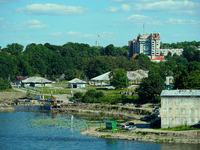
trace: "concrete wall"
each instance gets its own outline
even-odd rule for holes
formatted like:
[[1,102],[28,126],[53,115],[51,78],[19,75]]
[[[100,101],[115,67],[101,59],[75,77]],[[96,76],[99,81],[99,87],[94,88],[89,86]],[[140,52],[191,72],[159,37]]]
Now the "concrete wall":
[[161,127],[164,128],[171,127],[175,127],[179,125],[192,125],[200,121],[200,97],[177,97],[173,96],[175,97],[161,97]]

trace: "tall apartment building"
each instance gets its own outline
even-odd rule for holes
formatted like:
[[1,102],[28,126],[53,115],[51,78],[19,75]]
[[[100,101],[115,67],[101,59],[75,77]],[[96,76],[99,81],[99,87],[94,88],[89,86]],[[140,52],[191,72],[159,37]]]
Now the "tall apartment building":
[[160,56],[160,37],[159,33],[154,33],[156,34],[142,34],[144,35],[139,34],[136,40],[135,38],[133,41],[129,41],[129,56],[132,57],[133,57],[133,55],[137,54],[141,54],[141,53],[145,54],[149,56]]
[[153,34],[142,34],[144,35],[139,34],[137,38],[131,41],[129,41],[129,57],[135,57],[135,55],[140,54],[142,53],[147,55],[152,60],[164,60],[164,56],[168,56],[166,55],[170,52],[173,56],[175,53],[179,56],[181,56],[183,51],[183,48],[170,48],[160,49],[160,35],[159,33],[155,33]]

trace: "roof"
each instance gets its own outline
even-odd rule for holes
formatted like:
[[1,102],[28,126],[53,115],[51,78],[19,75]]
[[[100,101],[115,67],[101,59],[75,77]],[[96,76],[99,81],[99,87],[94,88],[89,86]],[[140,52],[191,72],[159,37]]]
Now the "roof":
[[90,80],[99,81],[109,81],[109,76],[110,72],[110,71],[103,74],[93,78]]
[[86,83],[86,81],[81,80],[77,78],[73,79],[67,82],[70,83]]
[[[134,71],[127,71],[127,76],[129,80],[140,80],[145,77],[148,77],[148,71],[145,71],[141,69]],[[109,76],[110,72],[107,72],[103,74],[98,76],[91,79],[89,80],[98,81],[109,81]]]
[[180,97],[187,96],[200,96],[200,90],[188,90],[184,89],[182,90],[163,90],[161,93],[161,97],[178,96]]
[[35,77],[31,77],[21,81],[23,82],[21,83],[52,83],[52,81],[46,79],[41,77],[39,77],[33,76]]

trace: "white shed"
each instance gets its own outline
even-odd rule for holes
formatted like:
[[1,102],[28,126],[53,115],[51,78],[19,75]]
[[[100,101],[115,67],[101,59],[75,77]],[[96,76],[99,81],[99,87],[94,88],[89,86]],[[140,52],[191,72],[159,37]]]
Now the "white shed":
[[68,82],[68,88],[84,88],[86,84],[86,81],[81,80],[77,78],[73,79],[69,81]]

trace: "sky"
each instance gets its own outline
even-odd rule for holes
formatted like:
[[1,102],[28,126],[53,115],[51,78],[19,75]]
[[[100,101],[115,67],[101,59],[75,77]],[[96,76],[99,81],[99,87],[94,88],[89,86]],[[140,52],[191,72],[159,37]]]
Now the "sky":
[[186,41],[200,41],[200,0],[118,0],[0,0],[0,44],[1,48],[5,48],[7,44],[18,43],[25,46],[32,43],[41,44],[49,43],[55,45],[63,45],[68,42],[89,44],[91,46],[95,46],[97,45],[105,47],[110,44],[112,44],[116,47],[121,47],[127,45],[129,41],[137,38],[138,34],[160,33],[161,42],[166,43],[174,43]]

